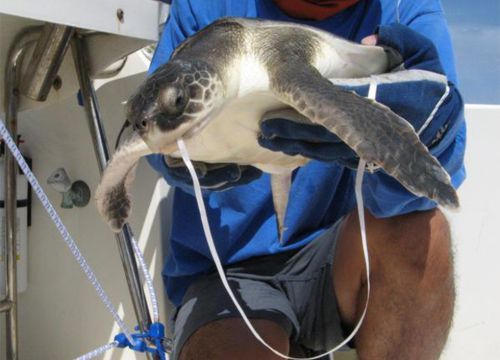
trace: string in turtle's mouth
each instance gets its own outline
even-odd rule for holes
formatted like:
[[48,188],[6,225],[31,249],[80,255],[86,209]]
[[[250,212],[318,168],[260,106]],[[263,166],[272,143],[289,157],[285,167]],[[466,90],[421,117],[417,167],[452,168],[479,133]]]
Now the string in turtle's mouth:
[[[193,126],[171,138],[169,136],[179,130],[179,128],[173,131],[161,134],[158,134],[159,130],[157,127],[155,127],[153,133],[149,132],[148,133],[140,134],[144,141],[148,146],[153,153],[160,153],[168,155],[178,151],[177,140],[181,138],[185,140],[192,138],[199,134],[203,128],[207,125],[212,117],[212,112],[204,116],[202,120],[197,123]],[[165,142],[161,142],[162,135],[167,138],[170,138]]]

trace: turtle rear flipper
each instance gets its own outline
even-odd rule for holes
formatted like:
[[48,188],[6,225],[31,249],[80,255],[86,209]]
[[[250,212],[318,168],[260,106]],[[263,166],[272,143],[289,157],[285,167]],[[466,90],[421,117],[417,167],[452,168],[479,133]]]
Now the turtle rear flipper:
[[447,173],[435,157],[431,155],[427,148],[420,140],[411,125],[384,105],[357,95],[353,92],[346,91],[334,85],[311,66],[305,66],[298,61],[295,67],[290,60],[287,66],[276,71],[271,78],[271,89],[277,97],[311,120],[312,123],[321,125],[335,134],[354,150],[361,158],[369,162],[374,162],[396,179],[407,189],[418,196],[425,196],[446,207],[455,208],[459,206],[458,197]]

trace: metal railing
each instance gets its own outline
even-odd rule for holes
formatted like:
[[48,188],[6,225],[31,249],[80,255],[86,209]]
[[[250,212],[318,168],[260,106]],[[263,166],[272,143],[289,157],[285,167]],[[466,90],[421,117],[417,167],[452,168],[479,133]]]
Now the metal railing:
[[[7,150],[5,156],[5,190],[4,194],[5,204],[5,251],[6,297],[0,303],[0,311],[6,312],[6,355],[8,360],[18,360],[17,291],[17,270],[16,265],[17,251],[16,216],[16,188],[17,170],[15,159]],[[26,29],[16,36],[9,50],[5,71],[5,107],[6,111],[5,118],[7,128],[15,140],[17,137],[17,116],[20,92],[19,87],[22,65],[26,52],[26,48],[38,39],[40,32],[40,27]]]

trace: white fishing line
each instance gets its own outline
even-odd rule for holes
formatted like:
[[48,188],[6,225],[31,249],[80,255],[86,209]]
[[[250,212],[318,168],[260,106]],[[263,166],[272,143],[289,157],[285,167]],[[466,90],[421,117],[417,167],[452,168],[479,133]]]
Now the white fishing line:
[[422,133],[429,125],[434,118],[435,115],[442,105],[448,96],[450,92],[450,87],[446,84],[445,90],[442,96],[433,109],[428,117],[425,121],[424,123],[417,132],[417,135],[421,135]]
[[[257,332],[246,315],[235,296],[228,282],[212,236],[204,202],[202,195],[201,187],[186,147],[182,139],[178,139],[177,143],[184,162],[189,171],[190,175],[192,179],[197,203],[200,214],[203,229],[209,249],[218,273],[224,287],[248,328],[255,337],[268,349],[278,356],[285,359],[300,360],[308,360],[319,359],[325,356],[330,355],[348,343],[355,335],[358,331],[365,317],[367,311],[370,295],[371,286],[370,283],[370,274],[369,259],[364,212],[364,206],[362,194],[362,182],[366,163],[364,160],[360,160],[358,165],[355,184],[355,192],[360,228],[361,239],[365,264],[367,293],[363,312],[356,326],[349,336],[342,342],[334,348],[322,354],[312,357],[302,358],[290,357],[276,350],[265,341]],[[368,97],[375,101],[377,85],[374,79],[370,85]]]
[[397,23],[400,23],[401,21],[400,14],[400,10],[401,0],[397,0],[396,7],[396,19]]

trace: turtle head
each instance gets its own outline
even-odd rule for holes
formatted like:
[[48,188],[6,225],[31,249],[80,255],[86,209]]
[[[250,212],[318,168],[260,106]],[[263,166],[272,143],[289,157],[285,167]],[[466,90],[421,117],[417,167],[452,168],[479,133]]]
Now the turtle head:
[[133,125],[135,129],[154,152],[168,153],[178,138],[191,136],[207,123],[213,111],[217,109],[222,102],[224,92],[221,81],[215,70],[205,62],[197,60],[193,61],[187,60],[173,60],[162,66],[150,77],[143,84],[128,101],[127,118]]

